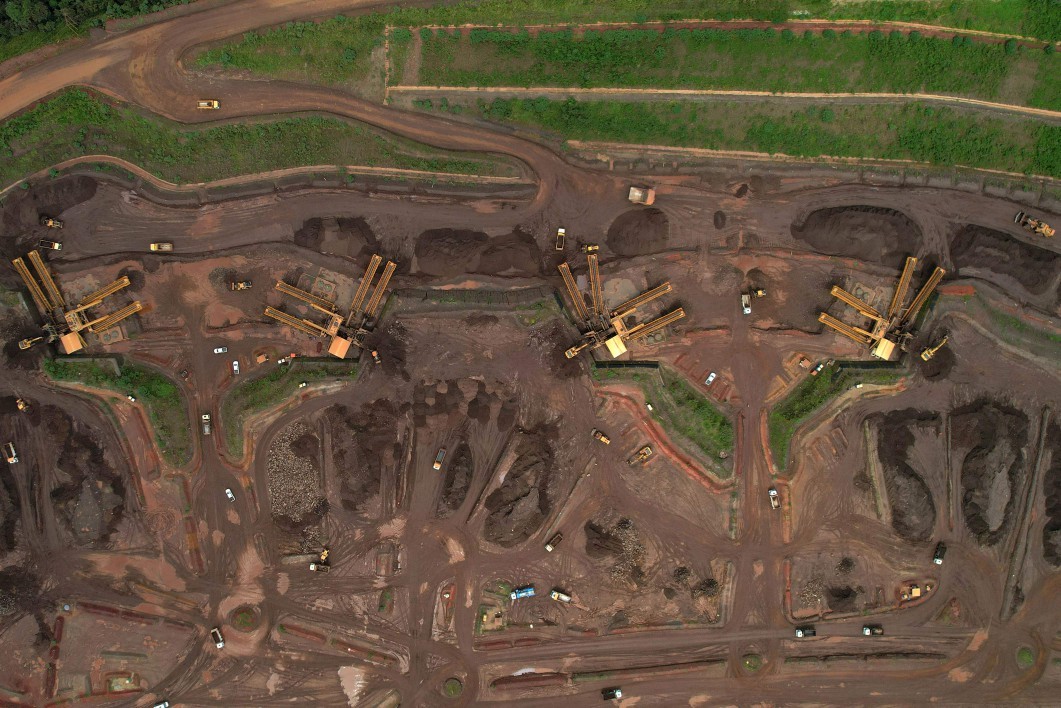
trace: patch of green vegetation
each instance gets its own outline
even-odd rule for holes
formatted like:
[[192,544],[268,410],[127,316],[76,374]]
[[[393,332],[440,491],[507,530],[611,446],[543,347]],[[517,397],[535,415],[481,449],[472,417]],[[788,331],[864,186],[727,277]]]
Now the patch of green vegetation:
[[296,359],[292,364],[278,365],[265,375],[243,380],[224,395],[220,407],[225,449],[230,458],[237,459],[243,457],[243,436],[246,419],[257,413],[280,405],[296,393],[300,382],[318,382],[330,379],[347,379],[355,377],[358,369],[354,363],[338,362],[301,361]]
[[747,654],[742,657],[741,662],[743,667],[747,672],[752,673],[758,672],[762,667],[763,663],[761,655],[756,654]]
[[1023,646],[1017,650],[1016,660],[1019,667],[1023,670],[1031,668],[1035,663],[1035,652],[1031,647]]
[[251,608],[243,607],[234,612],[232,616],[232,622],[235,627],[244,631],[252,630],[258,626],[259,620],[258,614]]
[[903,105],[862,105],[838,104],[800,108],[763,103],[670,101],[648,102],[594,101],[498,98],[489,103],[481,100],[468,106],[471,113],[489,120],[551,131],[566,140],[604,141],[727,150],[746,150],[803,157],[827,156],[906,160],[949,166],[960,165],[1061,178],[1061,126],[1044,125],[1035,120],[1011,116],[990,117],[975,110],[936,107],[916,102]]
[[390,75],[389,83],[393,85],[402,84],[405,68],[413,38],[412,32],[407,28],[395,28],[390,33],[388,58]]
[[1048,92],[1061,68],[1061,57],[1037,49],[1008,52],[1004,45],[926,37],[915,31],[908,34],[875,30],[862,34],[797,34],[767,30],[667,29],[661,33],[655,30],[590,30],[577,39],[572,30],[542,32],[472,29],[467,38],[459,34],[437,33],[424,42],[420,84],[432,86],[504,86],[617,87],[758,90],[774,92],[854,92],[943,93],[996,100],[1002,82],[1011,74],[1031,71],[1042,85],[1030,81],[1020,94],[1011,92],[1007,101],[1049,107],[1061,100]]
[[126,106],[114,106],[73,88],[0,125],[0,183],[5,185],[67,159],[86,154],[107,154],[133,162],[159,177],[176,183],[204,181],[289,167],[323,164],[359,164],[465,174],[491,174],[503,164],[495,159],[461,159],[441,156],[427,147],[356,123],[315,116],[252,124],[238,124],[191,130],[157,117],[146,117]]
[[459,679],[452,677],[445,680],[442,687],[443,694],[448,697],[455,698],[461,695],[463,691],[463,684]]
[[133,395],[144,408],[155,431],[156,442],[163,457],[169,464],[180,467],[188,463],[192,455],[192,439],[186,403],[177,385],[167,377],[153,369],[136,364],[119,363],[119,375],[96,362],[71,359],[50,359],[43,362],[42,369],[53,380],[77,383],[94,388],[115,391],[124,395]]
[[802,423],[834,397],[858,384],[891,384],[901,379],[905,372],[899,365],[883,365],[861,364],[854,362],[829,362],[817,376],[809,376],[803,381],[778,405],[771,410],[768,419],[770,442],[775,464],[781,470],[786,468],[789,444],[794,433]]
[[1053,0],[953,0],[869,0],[864,2],[811,2],[807,4],[820,8],[815,14],[832,19],[868,19],[882,21],[904,21],[966,29],[972,29],[1032,37],[1050,41],[1061,40],[1061,4]]

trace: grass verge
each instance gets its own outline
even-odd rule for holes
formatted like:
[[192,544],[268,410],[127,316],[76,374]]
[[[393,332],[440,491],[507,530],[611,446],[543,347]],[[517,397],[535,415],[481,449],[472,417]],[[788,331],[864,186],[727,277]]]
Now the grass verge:
[[358,371],[355,364],[336,361],[332,362],[304,361],[296,359],[294,363],[286,365],[278,365],[265,375],[242,380],[223,396],[220,406],[220,414],[223,425],[225,450],[232,459],[240,459],[243,455],[243,434],[247,419],[255,414],[280,405],[295,394],[300,382],[319,382],[331,379],[352,379]]
[[787,467],[787,456],[792,436],[802,423],[834,397],[858,384],[890,384],[896,382],[906,373],[899,365],[850,362],[829,362],[817,376],[809,376],[803,381],[778,405],[771,410],[768,419],[770,443],[775,463],[780,471]]
[[[941,108],[916,102],[900,105],[833,104],[798,107],[760,102],[688,101],[630,102],[610,100],[495,99],[490,102],[466,97],[461,111],[490,121],[544,131],[563,140],[601,141],[725,150],[744,150],[809,158],[825,156],[905,160],[948,166],[958,165],[1061,178],[1061,127],[1014,116],[989,116],[976,110]],[[456,98],[451,96],[445,107],[430,100],[416,101],[417,108],[454,112]]]
[[187,415],[187,405],[178,387],[172,380],[151,368],[129,363],[119,363],[119,374],[114,373],[95,361],[85,361],[51,359],[43,361],[43,369],[47,376],[56,381],[79,383],[88,387],[113,391],[126,395],[132,394],[144,408],[154,429],[156,441],[162,456],[168,464],[180,467],[188,463],[192,455],[192,443],[191,428]]
[[[526,31],[472,29],[466,38],[457,32],[424,32],[420,84],[431,86],[613,87],[757,90],[776,92],[843,92],[942,93],[991,100],[999,99],[1003,83],[1008,81],[1007,103],[1061,109],[1061,97],[1049,90],[1061,68],[1061,55],[1010,45],[979,43],[965,37],[953,41],[897,31],[886,34],[878,30],[794,34],[791,30],[668,29],[664,30],[620,30],[588,31],[580,38],[571,30],[542,32],[533,37]],[[1031,80],[1016,80],[1026,73]]]
[[362,124],[321,117],[290,118],[266,123],[228,125],[191,130],[160,118],[144,116],[129,107],[112,105],[77,89],[67,91],[0,125],[0,183],[5,185],[57,163],[80,155],[107,154],[135,163],[160,178],[177,183],[198,182],[297,166],[354,164],[479,175],[514,173],[500,160],[470,156],[453,157],[400,137],[376,131]]
[[638,372],[631,373],[613,369],[593,369],[593,375],[597,381],[622,380],[631,381],[641,388],[646,398],[653,406],[652,415],[669,433],[677,433],[676,442],[683,437],[712,462],[712,470],[721,478],[729,478],[730,471],[718,463],[721,452],[732,457],[734,441],[733,422],[705,396],[688,384],[681,376],[666,368],[660,368],[658,374]]

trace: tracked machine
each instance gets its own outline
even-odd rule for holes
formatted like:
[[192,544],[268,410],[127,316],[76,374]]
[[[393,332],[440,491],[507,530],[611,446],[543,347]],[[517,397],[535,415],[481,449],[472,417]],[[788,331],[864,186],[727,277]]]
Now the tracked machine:
[[[378,255],[373,255],[353,299],[348,314],[344,316],[331,301],[300,289],[281,281],[276,283],[276,290],[306,305],[327,318],[323,325],[311,320],[294,316],[270,306],[266,307],[265,315],[305,334],[319,338],[330,338],[328,353],[340,359],[345,358],[351,346],[363,348],[367,336],[375,324],[377,313],[390,280],[396,268],[396,263],[388,261],[373,289],[372,283],[383,259]],[[377,361],[378,353],[372,357]]]
[[901,352],[908,351],[909,342],[913,336],[912,328],[914,320],[947,271],[937,266],[925,284],[907,308],[903,306],[918,259],[908,256],[887,312],[883,314],[856,296],[835,285],[831,288],[831,295],[854,309],[864,318],[869,319],[870,325],[852,326],[822,311],[819,316],[819,321],[843,335],[869,348],[873,356],[888,361],[897,361]]
[[572,313],[583,332],[581,341],[565,351],[565,356],[570,359],[587,349],[594,350],[602,346],[606,347],[613,358],[617,358],[628,351],[627,342],[641,340],[667,327],[685,316],[684,310],[680,307],[648,322],[631,325],[626,324],[627,319],[650,302],[671,292],[671,284],[666,282],[623,303],[610,311],[605,308],[597,253],[588,253],[587,260],[592,310],[587,309],[583,294],[578,288],[568,263],[562,263],[559,267],[572,307]]
[[1033,218],[1022,211],[1018,211],[1013,221],[1018,224],[1023,228],[1031,233],[1049,238],[1054,237],[1056,233],[1055,229],[1042,220]]

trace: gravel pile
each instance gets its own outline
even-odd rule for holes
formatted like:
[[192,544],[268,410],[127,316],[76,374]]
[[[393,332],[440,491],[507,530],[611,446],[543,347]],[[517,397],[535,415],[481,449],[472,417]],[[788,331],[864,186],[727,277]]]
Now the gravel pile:
[[303,424],[297,423],[288,427],[277,436],[270,449],[267,463],[268,481],[273,517],[286,517],[296,523],[301,522],[303,518],[319,509],[324,500],[320,487],[319,474],[317,468],[310,459],[295,455],[292,449],[292,443],[301,436],[311,431]]

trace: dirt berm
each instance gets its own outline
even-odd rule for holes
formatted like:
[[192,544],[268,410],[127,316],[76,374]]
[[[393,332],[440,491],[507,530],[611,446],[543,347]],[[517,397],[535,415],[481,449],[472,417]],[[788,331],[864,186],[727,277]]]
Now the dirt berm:
[[854,259],[899,268],[902,264],[903,258],[916,252],[921,242],[922,233],[917,224],[904,213],[891,209],[868,206],[845,206],[822,209],[813,212],[800,224],[795,222],[790,229],[793,237],[810,245],[812,249],[820,253]]
[[909,451],[915,440],[913,427],[927,425],[938,426],[941,422],[938,414],[911,409],[888,412],[878,422],[878,454],[882,467],[886,490],[892,512],[892,526],[901,537],[910,541],[923,541],[930,538],[935,524],[936,511],[931,492],[921,476],[909,463]]
[[1014,522],[1014,513],[1020,501],[1019,497],[1025,481],[1027,463],[1024,449],[1028,440],[1028,418],[1023,412],[995,401],[983,399],[953,411],[951,418],[951,442],[955,459],[961,461],[962,506],[967,526],[981,544],[987,546],[994,545],[1004,539]]
[[1058,278],[1061,274],[1061,257],[1051,251],[1035,247],[1001,232],[975,225],[967,225],[957,232],[951,240],[951,256],[960,273],[964,268],[970,271],[983,270],[990,271],[1014,280],[1033,294],[1041,295],[1057,287]]
[[437,518],[446,518],[458,509],[465,501],[474,471],[474,463],[468,443],[462,440],[457,446],[453,454],[453,458],[447,467],[443,484],[442,493],[437,503],[436,514]]
[[1046,444],[1048,449],[1049,463],[1044,476],[1044,489],[1046,520],[1043,531],[1044,558],[1054,566],[1061,566],[1061,427],[1056,422],[1049,425]]
[[541,274],[542,256],[533,236],[518,230],[506,235],[491,238],[485,233],[467,230],[436,229],[423,232],[417,239],[414,251],[416,258],[416,269],[428,275],[440,277],[452,277],[464,274],[474,274],[524,276]]

